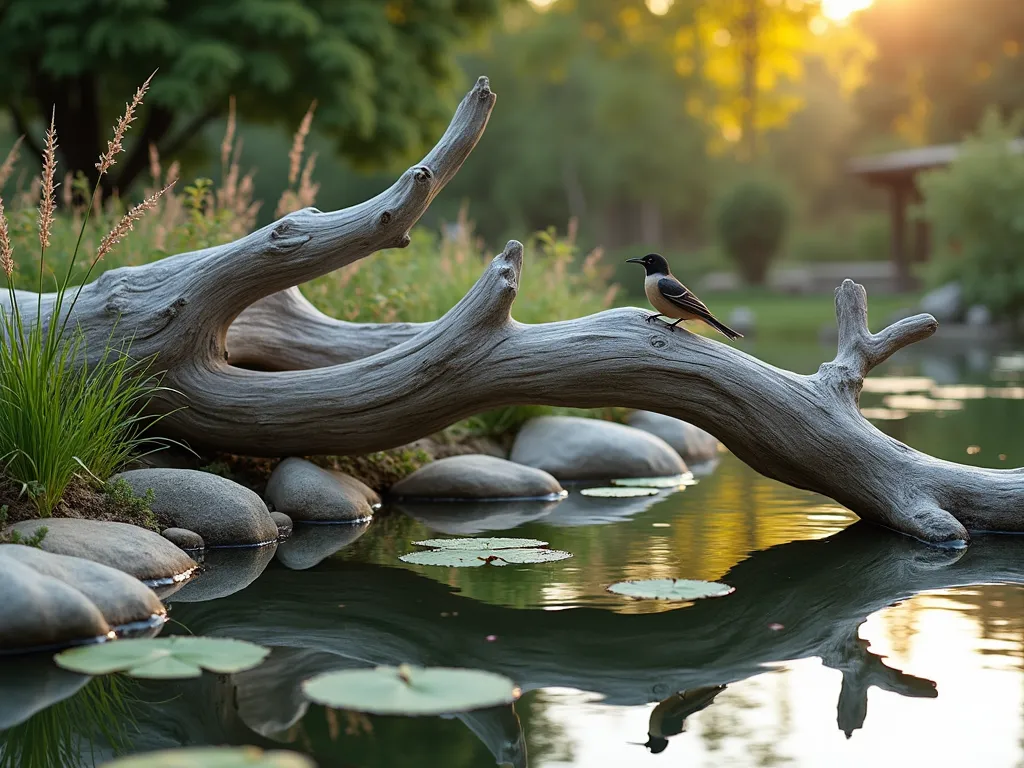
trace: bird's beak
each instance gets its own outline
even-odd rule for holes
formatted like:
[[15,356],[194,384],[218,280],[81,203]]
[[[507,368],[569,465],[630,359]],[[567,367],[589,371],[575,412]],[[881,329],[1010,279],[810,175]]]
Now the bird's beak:
[[631,258],[626,260],[626,263],[638,263],[642,264],[644,259],[640,258]]

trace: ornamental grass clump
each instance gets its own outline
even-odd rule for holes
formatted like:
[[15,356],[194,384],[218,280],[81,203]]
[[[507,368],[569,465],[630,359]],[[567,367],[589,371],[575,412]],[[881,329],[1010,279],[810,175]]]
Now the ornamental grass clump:
[[[0,198],[0,265],[8,282],[7,304],[0,303],[0,492],[17,500],[30,499],[41,517],[51,516],[71,483],[80,482],[99,486],[137,452],[143,428],[154,421],[141,412],[158,387],[149,360],[135,360],[130,355],[130,340],[122,342],[111,336],[103,349],[87,349],[84,335],[74,322],[74,309],[83,287],[100,262],[148,211],[152,210],[170,185],[157,190],[127,212],[102,239],[77,286],[70,286],[85,231],[99,193],[100,181],[123,150],[123,139],[149,86],[151,78],[138,89],[114,129],[113,137],[96,166],[98,173],[73,250],[61,260],[60,275],[47,268],[56,207],[57,137],[53,119],[47,132],[39,189],[38,226],[38,292],[35,296],[15,290],[16,263],[8,221]],[[54,292],[43,295],[46,274],[54,280]],[[10,168],[13,158],[0,167]]]

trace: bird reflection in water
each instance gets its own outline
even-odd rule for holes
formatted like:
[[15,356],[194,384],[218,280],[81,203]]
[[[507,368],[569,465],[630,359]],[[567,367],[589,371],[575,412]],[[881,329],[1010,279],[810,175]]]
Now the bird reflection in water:
[[662,752],[666,749],[669,743],[668,739],[685,731],[687,718],[711,705],[719,694],[726,689],[726,685],[717,685],[697,688],[676,693],[658,703],[651,713],[649,720],[647,742],[642,744],[654,754]]

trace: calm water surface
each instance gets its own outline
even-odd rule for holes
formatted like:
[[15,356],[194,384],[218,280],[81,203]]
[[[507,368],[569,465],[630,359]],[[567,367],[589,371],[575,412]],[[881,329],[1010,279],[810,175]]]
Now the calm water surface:
[[[267,664],[240,675],[161,685],[107,677],[87,683],[54,671],[45,659],[0,664],[0,698],[35,702],[42,712],[0,734],[1,765],[91,765],[114,753],[199,744],[283,745],[311,754],[321,767],[448,766],[793,766],[1024,765],[1024,536],[978,538],[966,551],[937,550],[863,524],[835,502],[764,479],[727,454],[696,486],[650,499],[607,501],[572,495],[561,504],[393,507],[367,527],[303,526],[277,551],[213,553],[209,573],[167,598],[173,620],[166,632],[238,637],[274,647]],[[871,380],[861,402],[881,428],[911,445],[943,458],[992,467],[1024,466],[1024,353],[1011,350],[953,350],[931,341],[905,353]],[[508,674],[525,690],[517,705],[453,718],[367,718],[305,705],[298,686],[319,671],[399,662],[477,667]],[[475,535],[484,531],[543,539],[575,556],[553,564],[455,569],[406,566],[396,559],[430,534]],[[615,580],[678,577],[727,581],[735,594],[682,607],[622,600],[604,591]],[[825,350],[763,346],[750,351],[784,367],[813,372]]]

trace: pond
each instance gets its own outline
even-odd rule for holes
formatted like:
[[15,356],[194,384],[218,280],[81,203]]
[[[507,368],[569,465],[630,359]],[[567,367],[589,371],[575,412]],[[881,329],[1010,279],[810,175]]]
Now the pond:
[[[267,662],[248,673],[158,684],[111,676],[87,682],[54,669],[46,658],[0,662],[0,700],[32,702],[37,715],[0,733],[0,766],[92,766],[110,755],[183,745],[250,744],[308,752],[322,768],[334,766],[555,766],[946,765],[1020,766],[1024,756],[1024,536],[979,536],[967,550],[939,550],[861,523],[835,502],[764,479],[727,454],[716,467],[685,489],[640,499],[587,499],[574,492],[559,504],[518,503],[459,508],[444,504],[386,509],[368,526],[303,526],[278,550],[212,552],[208,573],[167,598],[172,619],[164,634],[201,634],[250,640],[274,648]],[[1024,353],[1012,349],[946,348],[933,341],[906,351],[875,373],[861,402],[882,429],[922,451],[964,463],[996,467],[1024,466]],[[524,691],[516,705],[445,718],[366,717],[308,705],[299,690],[302,681],[322,671],[402,663],[480,668],[506,674]],[[574,555],[560,562],[458,569],[400,563],[419,538],[484,534],[538,538]],[[616,580],[668,577],[725,581],[736,590],[728,596],[683,605],[630,600],[605,591]],[[749,351],[782,366],[809,373],[828,352],[816,346],[750,344]]]

